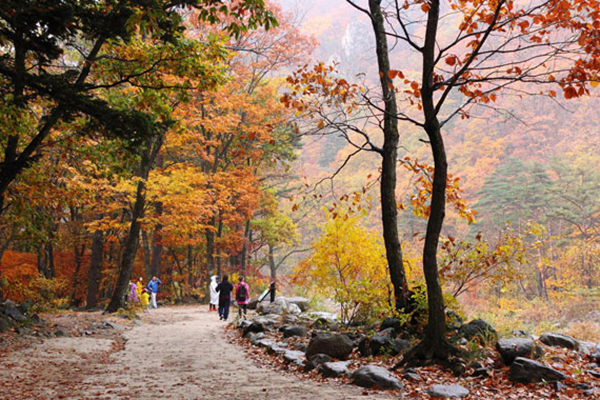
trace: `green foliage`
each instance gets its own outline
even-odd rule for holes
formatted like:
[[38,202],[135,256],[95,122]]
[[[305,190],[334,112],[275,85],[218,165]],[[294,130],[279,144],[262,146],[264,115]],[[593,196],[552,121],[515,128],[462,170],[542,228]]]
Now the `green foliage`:
[[21,282],[14,282],[15,287],[14,290],[20,298],[33,301],[34,304],[32,310],[37,312],[53,310],[60,308],[68,304],[69,300],[66,293],[68,287],[66,279],[50,279],[44,278],[40,273],[25,284]]

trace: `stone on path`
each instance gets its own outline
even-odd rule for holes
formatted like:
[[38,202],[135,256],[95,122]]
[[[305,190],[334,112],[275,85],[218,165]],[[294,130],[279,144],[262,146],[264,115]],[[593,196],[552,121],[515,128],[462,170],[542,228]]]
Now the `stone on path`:
[[451,398],[460,398],[469,395],[469,390],[464,387],[460,385],[444,385],[438,384],[440,385],[434,385],[429,388],[427,392],[430,396],[434,397]]
[[535,345],[532,339],[518,338],[510,338],[508,339],[499,339],[496,345],[496,348],[500,354],[503,361],[505,365],[509,366],[517,357],[529,357],[534,351],[534,347]]
[[321,353],[322,354],[326,354],[333,358],[344,360],[352,353],[353,347],[353,343],[346,335],[338,334],[322,333],[312,338],[309,343],[306,355],[307,359],[314,355]]
[[567,379],[569,376],[559,371],[544,365],[536,361],[521,357],[517,357],[511,365],[510,372],[510,380],[519,383],[534,383],[556,381]]
[[564,334],[558,333],[545,333],[541,335],[539,340],[543,343],[550,346],[554,346],[561,347],[573,350],[579,350],[579,342],[575,339],[570,336]]
[[348,373],[348,367],[351,361],[339,361],[335,362],[328,362],[322,363],[319,367],[318,371],[325,377],[340,377]]
[[402,389],[403,385],[400,380],[393,376],[391,374],[388,370],[380,366],[366,365],[354,371],[351,376],[351,379],[354,384],[363,387],[370,388],[376,386],[383,390],[389,390]]

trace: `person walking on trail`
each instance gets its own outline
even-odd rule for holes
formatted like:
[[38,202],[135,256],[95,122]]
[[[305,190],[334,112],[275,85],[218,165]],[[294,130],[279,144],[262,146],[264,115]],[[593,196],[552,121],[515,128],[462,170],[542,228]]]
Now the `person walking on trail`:
[[219,294],[219,302],[218,309],[220,320],[227,320],[229,315],[229,311],[231,299],[231,292],[235,289],[230,281],[229,283],[228,275],[224,275],[221,283],[217,284],[216,290]]
[[219,278],[215,275],[211,277],[210,290],[210,296],[209,311],[216,311],[219,299],[219,295],[216,289],[219,283]]
[[242,316],[242,310],[244,318],[246,318],[247,312],[247,307],[249,300],[249,287],[245,281],[244,283],[244,276],[239,276],[239,282],[236,286],[235,291],[235,295],[236,301],[238,305],[238,312],[240,319]]
[[139,298],[137,292],[137,288],[138,290],[137,284],[134,282],[130,281],[129,284],[129,290],[128,301],[133,305],[137,305],[139,302]]
[[152,307],[156,309],[157,308],[157,304],[156,299],[158,288],[159,285],[162,285],[162,282],[155,276],[153,276],[152,280],[150,280],[147,286],[148,290],[150,291],[151,305]]

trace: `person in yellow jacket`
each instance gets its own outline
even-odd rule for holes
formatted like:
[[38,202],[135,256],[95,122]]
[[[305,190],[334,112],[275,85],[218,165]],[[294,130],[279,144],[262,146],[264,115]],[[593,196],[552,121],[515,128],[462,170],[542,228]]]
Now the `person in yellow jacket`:
[[140,304],[144,310],[145,311],[147,311],[149,304],[149,296],[148,292],[146,288],[143,288],[142,291],[140,298]]

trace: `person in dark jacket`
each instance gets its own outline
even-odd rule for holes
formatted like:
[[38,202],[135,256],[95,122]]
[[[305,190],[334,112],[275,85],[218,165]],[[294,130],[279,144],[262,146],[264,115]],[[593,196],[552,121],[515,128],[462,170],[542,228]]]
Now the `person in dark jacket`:
[[216,290],[219,294],[219,303],[218,310],[220,319],[226,321],[228,318],[231,299],[231,293],[234,288],[233,283],[229,282],[228,275],[224,275],[222,281],[217,285]]

